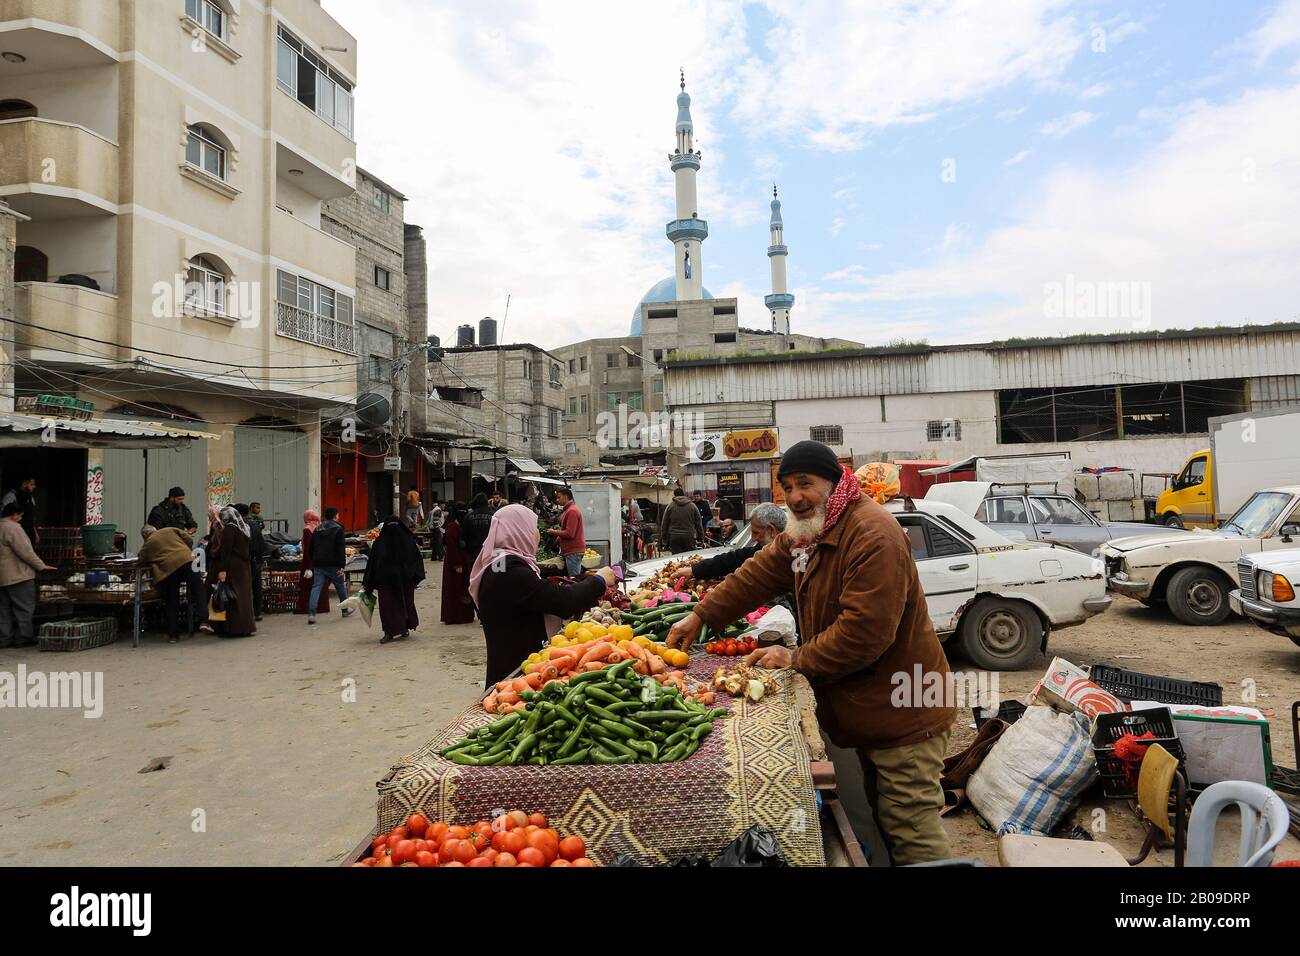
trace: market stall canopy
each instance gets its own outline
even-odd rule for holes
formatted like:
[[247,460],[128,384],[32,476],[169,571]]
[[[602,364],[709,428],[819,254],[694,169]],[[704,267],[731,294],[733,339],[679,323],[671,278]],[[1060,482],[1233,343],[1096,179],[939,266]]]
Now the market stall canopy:
[[519,472],[529,475],[544,475],[546,470],[537,462],[529,458],[506,457],[506,461],[515,467]]
[[168,424],[99,419],[78,420],[7,412],[0,414],[0,448],[25,447],[58,447],[138,449],[183,447],[196,438],[220,440],[220,435],[172,426]]
[[654,476],[625,476],[618,479],[622,484],[622,498],[627,499],[647,499],[658,505],[666,505],[672,501],[674,488],[673,483],[666,479]]

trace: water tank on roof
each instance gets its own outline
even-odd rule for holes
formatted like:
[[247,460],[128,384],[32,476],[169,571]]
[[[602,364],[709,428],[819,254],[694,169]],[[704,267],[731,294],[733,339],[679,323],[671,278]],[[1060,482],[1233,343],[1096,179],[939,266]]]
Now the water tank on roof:
[[366,428],[378,428],[388,423],[391,416],[391,405],[387,398],[380,394],[373,392],[367,392],[358,396],[356,407],[356,417]]
[[497,344],[497,325],[496,321],[490,317],[485,317],[479,321],[479,344],[482,346],[492,346]]
[[466,324],[458,327],[456,343],[457,347],[473,346],[475,343],[475,331],[472,325]]
[[427,343],[429,347],[434,348],[440,347],[440,337],[436,335],[427,335]]

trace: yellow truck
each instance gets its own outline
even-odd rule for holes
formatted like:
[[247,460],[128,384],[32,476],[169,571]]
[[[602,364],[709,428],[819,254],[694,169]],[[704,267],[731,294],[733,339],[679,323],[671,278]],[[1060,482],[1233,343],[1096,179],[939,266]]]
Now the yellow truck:
[[1209,422],[1210,446],[1191,455],[1169,488],[1158,497],[1154,520],[1167,526],[1186,528],[1215,528],[1234,513],[1255,491],[1277,485],[1293,485],[1300,479],[1300,407],[1294,407],[1212,418]]

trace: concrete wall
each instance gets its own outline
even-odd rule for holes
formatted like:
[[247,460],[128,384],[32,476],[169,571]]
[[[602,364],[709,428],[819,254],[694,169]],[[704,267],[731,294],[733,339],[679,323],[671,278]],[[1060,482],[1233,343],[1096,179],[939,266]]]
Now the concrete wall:
[[97,281],[102,292],[116,293],[118,277],[118,218],[110,216],[86,216],[71,220],[33,220],[20,225],[19,244],[36,248],[48,257],[48,280],[53,281],[66,274],[83,274]]
[[9,321],[15,317],[16,305],[13,279],[14,253],[16,243],[17,219],[4,202],[0,200],[0,411],[12,411],[14,375],[11,359],[12,349],[11,342],[14,338],[14,326]]

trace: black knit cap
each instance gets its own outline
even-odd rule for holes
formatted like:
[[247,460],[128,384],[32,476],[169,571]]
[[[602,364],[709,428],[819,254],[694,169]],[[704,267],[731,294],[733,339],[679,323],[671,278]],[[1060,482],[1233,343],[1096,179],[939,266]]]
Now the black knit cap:
[[806,473],[816,475],[835,483],[839,481],[843,473],[843,468],[831,448],[819,441],[805,440],[797,443],[783,454],[777,476],[778,480],[794,473]]
[[185,491],[179,486],[175,486],[170,489],[168,496],[170,497],[185,497]]

